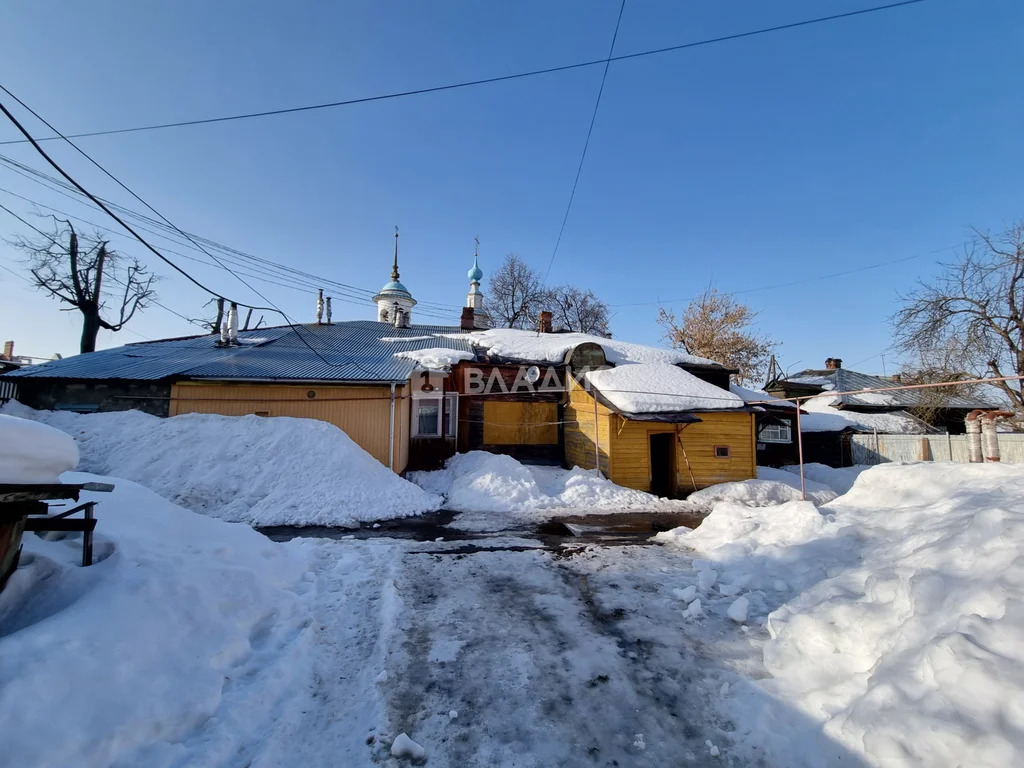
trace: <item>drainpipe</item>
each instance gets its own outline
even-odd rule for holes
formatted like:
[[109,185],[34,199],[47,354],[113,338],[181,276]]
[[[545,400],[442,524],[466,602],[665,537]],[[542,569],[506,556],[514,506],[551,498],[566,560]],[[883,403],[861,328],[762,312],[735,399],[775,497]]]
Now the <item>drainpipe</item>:
[[981,418],[981,426],[984,457],[986,462],[999,462],[1001,459],[995,420],[1001,417],[1012,417],[1016,415],[1012,412],[998,411],[992,411],[984,414]]
[[396,387],[395,383],[391,383],[390,388],[390,413],[389,436],[389,469],[394,470],[394,450],[395,428],[395,415]]
[[981,423],[977,420],[985,411],[978,409],[972,411],[966,416],[965,425],[967,436],[969,460],[970,463],[983,463],[983,458],[982,446]]

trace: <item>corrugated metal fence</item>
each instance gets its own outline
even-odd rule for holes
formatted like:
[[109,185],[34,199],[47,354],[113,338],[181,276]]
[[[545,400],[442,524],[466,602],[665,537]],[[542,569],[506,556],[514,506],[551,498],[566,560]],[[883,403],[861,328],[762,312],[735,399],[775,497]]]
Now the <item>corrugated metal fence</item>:
[[[855,464],[878,464],[893,461],[952,461],[968,463],[969,455],[966,435],[918,435],[856,434],[852,437],[852,459]],[[1000,433],[998,437],[1002,462],[1024,464],[1024,434],[1010,433]]]
[[0,404],[2,404],[9,400],[17,398],[17,385],[11,381],[0,380]]

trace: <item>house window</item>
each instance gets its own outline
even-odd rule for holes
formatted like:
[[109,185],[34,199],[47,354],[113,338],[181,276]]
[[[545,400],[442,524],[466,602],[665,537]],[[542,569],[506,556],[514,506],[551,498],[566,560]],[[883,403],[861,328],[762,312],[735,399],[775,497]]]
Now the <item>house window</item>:
[[446,437],[453,438],[457,437],[458,415],[458,395],[454,393],[445,396],[444,409],[444,433]]
[[271,412],[263,410],[265,411],[254,411],[254,415],[260,417],[269,417]]
[[729,446],[714,446],[714,454],[716,458],[730,458],[730,450]]
[[430,397],[414,398],[412,405],[413,409],[412,418],[412,437],[437,437],[441,436],[442,418],[442,397]]
[[762,442],[779,443],[792,443],[791,425],[789,421],[783,421],[779,423],[772,423],[763,425],[759,432],[758,440]]

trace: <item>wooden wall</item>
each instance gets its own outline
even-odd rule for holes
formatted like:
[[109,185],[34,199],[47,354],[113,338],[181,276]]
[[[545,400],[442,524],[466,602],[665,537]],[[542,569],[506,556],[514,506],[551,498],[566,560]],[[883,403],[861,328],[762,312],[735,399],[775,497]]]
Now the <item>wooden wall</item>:
[[[657,422],[631,421],[598,403],[596,421],[601,470],[616,484],[649,492],[651,477],[649,439],[652,433],[677,433],[676,450],[677,485],[680,495],[714,484],[756,477],[754,414],[746,412],[708,412],[695,414],[703,421],[686,425]],[[593,397],[576,385],[572,386],[565,409],[565,457],[567,465],[594,468],[595,422]],[[729,458],[716,458],[715,446],[729,446]]]
[[[318,419],[338,426],[360,446],[387,467],[389,460],[390,386],[301,385],[251,384],[224,382],[180,382],[172,385],[169,416],[187,413],[209,413],[232,416],[253,414]],[[405,398],[395,401],[395,472],[403,472],[408,459],[409,401]],[[408,396],[408,385],[395,391]]]
[[[698,412],[701,422],[682,425],[653,422],[629,421],[620,416],[615,416],[612,437],[612,458],[610,479],[617,484],[646,491],[650,490],[650,459],[649,436],[654,432],[677,432],[675,452],[676,458],[677,486],[681,495],[718,483],[756,478],[754,431],[754,415],[750,412]],[[730,455],[727,459],[715,456],[715,446],[728,446]]]
[[485,401],[483,403],[483,443],[489,445],[558,445],[558,404],[553,402]]

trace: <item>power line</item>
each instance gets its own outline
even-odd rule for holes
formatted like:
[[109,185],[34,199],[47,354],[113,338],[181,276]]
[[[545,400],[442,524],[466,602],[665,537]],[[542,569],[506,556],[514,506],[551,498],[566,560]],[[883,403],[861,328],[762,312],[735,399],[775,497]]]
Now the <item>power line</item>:
[[608,58],[605,62],[600,84],[580,159],[569,198],[552,254],[544,276],[544,282],[546,282],[554,262],[566,225],[572,206],[598,112],[610,65],[625,6],[626,0],[622,0],[612,38],[609,50]]
[[[351,99],[293,107],[214,117],[70,134],[65,137],[58,135],[38,138],[38,141],[49,141],[64,138],[84,138],[227,122],[319,110],[453,90],[567,71],[621,61],[657,55],[832,21],[844,19],[921,3],[926,0],[904,0],[883,5],[737,33],[645,51],[506,75]],[[24,139],[0,141],[0,145],[26,143]]]

